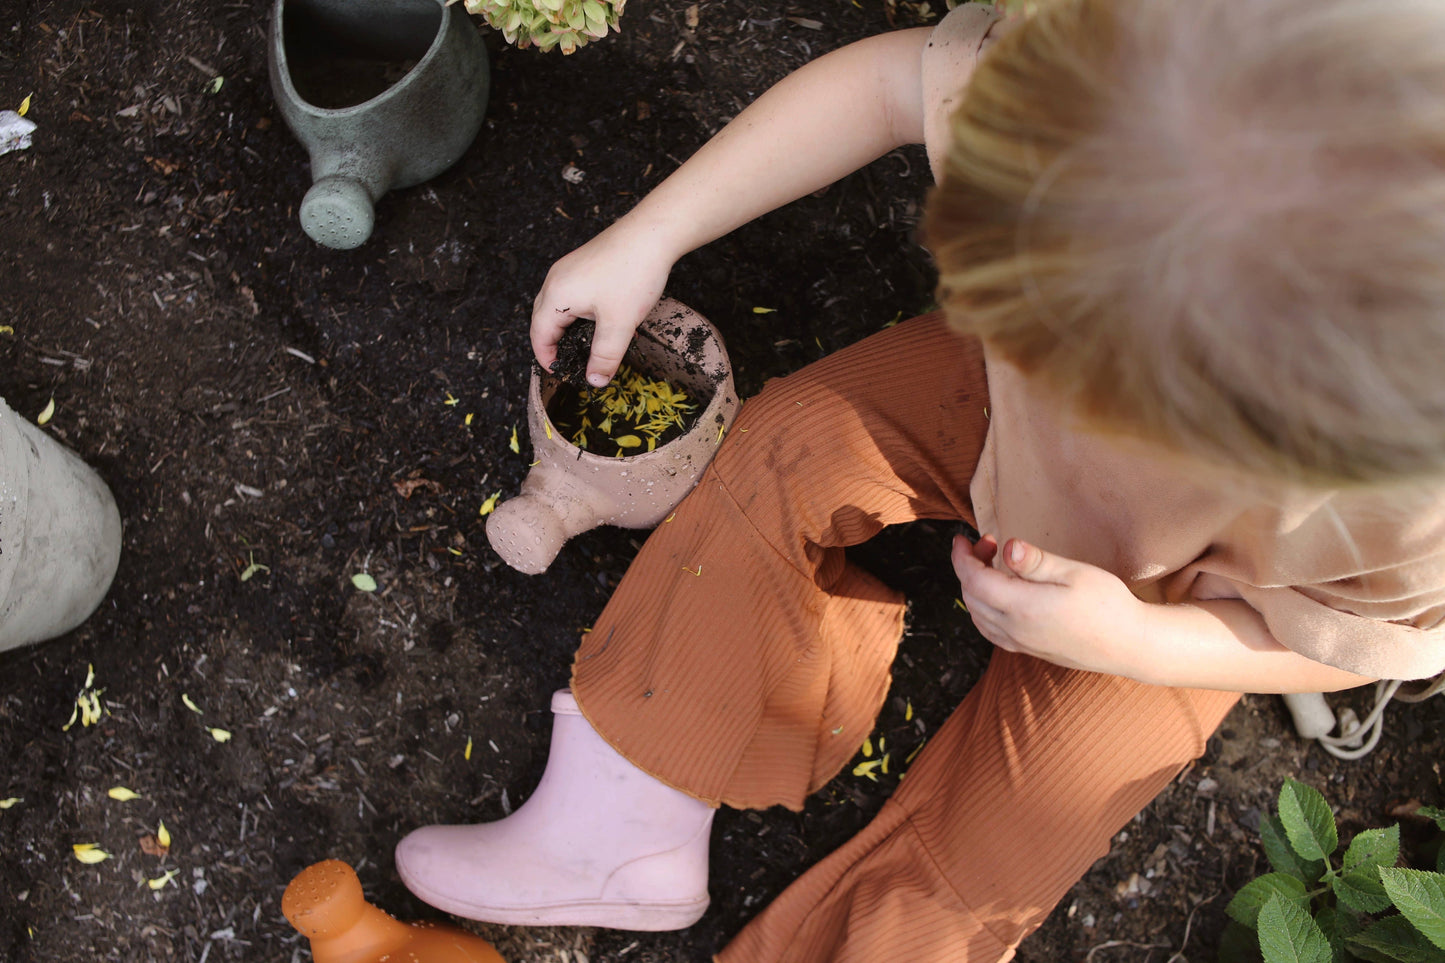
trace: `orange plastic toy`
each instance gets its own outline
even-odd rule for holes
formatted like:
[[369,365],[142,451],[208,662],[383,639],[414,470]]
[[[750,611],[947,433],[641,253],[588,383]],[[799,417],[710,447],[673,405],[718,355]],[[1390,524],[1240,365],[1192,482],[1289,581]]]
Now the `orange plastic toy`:
[[290,923],[310,940],[314,963],[506,963],[489,943],[460,929],[428,922],[402,923],[366,901],[356,874],[347,863],[328,859],[306,868],[291,881],[283,895],[282,912]]

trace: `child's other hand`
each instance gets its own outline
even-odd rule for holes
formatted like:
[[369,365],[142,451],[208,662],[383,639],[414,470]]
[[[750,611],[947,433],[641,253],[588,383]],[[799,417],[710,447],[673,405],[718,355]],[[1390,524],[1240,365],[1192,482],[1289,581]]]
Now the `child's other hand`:
[[553,264],[534,303],[530,337],[538,362],[549,371],[556,358],[556,346],[566,328],[578,318],[591,318],[596,324],[587,371],[588,382],[601,388],[613,378],[638,325],[659,300],[674,260],[644,238],[636,238],[624,219]]
[[1035,546],[1013,538],[1002,547],[1002,568],[990,565],[1000,550],[995,537],[986,534],[975,546],[961,535],[953,541],[952,562],[960,581],[963,600],[976,626],[990,642],[1008,651],[1026,653],[1066,667],[1138,678],[1149,655],[1137,647],[1146,604],[1134,596],[1121,579],[1098,567],[1047,553]]

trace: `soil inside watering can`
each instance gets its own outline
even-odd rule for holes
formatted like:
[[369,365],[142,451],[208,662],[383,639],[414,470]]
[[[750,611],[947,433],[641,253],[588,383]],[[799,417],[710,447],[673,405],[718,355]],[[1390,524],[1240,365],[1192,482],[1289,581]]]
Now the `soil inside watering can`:
[[356,43],[331,30],[300,6],[287,8],[285,19],[286,52],[292,82],[301,98],[313,106],[324,109],[344,109],[362,104],[382,94],[406,76],[417,64],[425,50],[403,49],[411,45],[400,43],[392,50],[377,49],[376,45]]
[[313,106],[324,109],[344,109],[362,104],[380,95],[406,76],[416,64],[415,60],[398,61],[361,57],[328,57],[311,55],[299,60],[292,60],[292,80],[300,96]]

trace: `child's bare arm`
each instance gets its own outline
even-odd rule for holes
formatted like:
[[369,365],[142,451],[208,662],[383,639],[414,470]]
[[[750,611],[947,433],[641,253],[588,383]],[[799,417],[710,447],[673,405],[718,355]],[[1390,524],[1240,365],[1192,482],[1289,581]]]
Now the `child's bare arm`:
[[[989,566],[996,546],[988,536],[975,546],[960,538],[954,546],[953,559],[966,604],[977,627],[994,644],[1072,668],[1109,673],[1156,685],[1263,693],[1332,691],[1364,684],[1374,680],[1315,661],[1286,648],[1272,636],[1261,615],[1240,599],[1170,604],[1147,603],[1134,596],[1120,579],[1100,568],[1050,554],[1013,539],[1005,545],[1004,567]],[[1014,559],[1010,550],[1021,545],[1023,557]]]
[[920,59],[930,31],[924,28],[891,33],[861,41],[819,58],[784,79],[745,110],[622,219],[553,266],[535,302],[531,332],[536,359],[547,367],[555,360],[555,346],[565,328],[580,316],[597,321],[587,375],[594,384],[605,384],[615,372],[636,327],[660,295],[673,263],[681,256],[768,211],[820,189],[903,144],[923,142],[923,110]]

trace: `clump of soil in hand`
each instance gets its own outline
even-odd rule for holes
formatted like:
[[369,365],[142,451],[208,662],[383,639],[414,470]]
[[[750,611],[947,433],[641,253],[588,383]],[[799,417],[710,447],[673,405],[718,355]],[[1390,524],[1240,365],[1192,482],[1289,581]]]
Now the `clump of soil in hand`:
[[594,321],[581,319],[576,321],[566,329],[556,347],[556,357],[550,368],[550,373],[565,383],[584,388],[587,384],[585,377],[595,325]]
[[620,457],[652,451],[688,430],[695,418],[697,406],[686,393],[664,379],[652,379],[623,364],[612,382],[604,388],[579,387],[568,380],[560,386],[548,405],[547,415],[554,427],[578,447],[595,454]]

